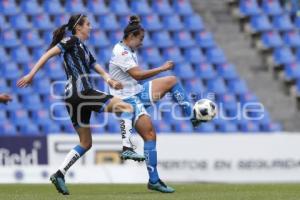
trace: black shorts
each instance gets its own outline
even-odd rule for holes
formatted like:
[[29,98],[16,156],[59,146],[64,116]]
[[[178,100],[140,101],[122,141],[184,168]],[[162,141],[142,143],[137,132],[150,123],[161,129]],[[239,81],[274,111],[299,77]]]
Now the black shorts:
[[69,97],[65,98],[65,101],[67,109],[74,127],[76,128],[89,126],[90,122],[91,112],[93,111],[98,112],[102,112],[105,107],[110,101],[113,97],[113,96],[93,89],[89,89],[81,92],[73,92]]

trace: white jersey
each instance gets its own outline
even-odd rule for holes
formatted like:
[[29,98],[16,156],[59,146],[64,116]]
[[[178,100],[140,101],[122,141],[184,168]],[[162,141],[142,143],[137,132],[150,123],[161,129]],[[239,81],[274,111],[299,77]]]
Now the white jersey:
[[116,96],[122,99],[124,99],[133,96],[138,93],[142,91],[142,86],[132,77],[126,72],[134,67],[138,67],[138,61],[137,52],[124,45],[121,41],[114,46],[112,54],[109,65],[109,73],[113,79],[114,79],[122,83],[123,87],[124,88],[120,90],[116,90],[110,87],[110,91],[111,95]]

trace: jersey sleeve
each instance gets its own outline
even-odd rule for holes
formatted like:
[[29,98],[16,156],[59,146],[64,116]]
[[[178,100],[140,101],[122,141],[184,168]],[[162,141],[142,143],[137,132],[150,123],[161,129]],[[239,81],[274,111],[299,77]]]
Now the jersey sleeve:
[[61,49],[61,50],[63,54],[66,50],[67,51],[73,47],[75,46],[77,39],[76,37],[68,37],[64,38],[56,45]]
[[126,50],[121,51],[123,52],[119,52],[115,55],[114,56],[114,64],[118,66],[121,70],[125,72],[131,69],[132,68],[137,67],[138,65],[135,61],[132,55]]

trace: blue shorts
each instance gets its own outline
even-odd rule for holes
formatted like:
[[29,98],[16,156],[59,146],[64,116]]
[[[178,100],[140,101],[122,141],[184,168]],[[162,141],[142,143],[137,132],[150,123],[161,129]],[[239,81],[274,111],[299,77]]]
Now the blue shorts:
[[150,82],[147,82],[142,85],[143,87],[141,92],[131,97],[124,99],[123,100],[123,101],[132,105],[134,109],[134,120],[133,124],[135,125],[136,122],[139,117],[145,114],[151,117],[147,111],[147,110],[145,109],[154,104],[152,96],[152,81],[148,81]]

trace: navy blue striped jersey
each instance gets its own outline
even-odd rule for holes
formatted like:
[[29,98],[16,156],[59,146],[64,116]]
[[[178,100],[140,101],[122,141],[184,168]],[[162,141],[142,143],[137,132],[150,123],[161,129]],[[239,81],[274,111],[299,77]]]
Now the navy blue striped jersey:
[[66,92],[72,88],[72,90],[76,89],[76,91],[82,91],[90,89],[93,89],[93,86],[90,74],[96,63],[96,59],[94,57],[85,45],[79,38],[75,36],[70,36],[72,37],[67,37],[61,40],[57,45],[61,50],[64,61],[64,66],[65,70],[68,80],[66,87]]

